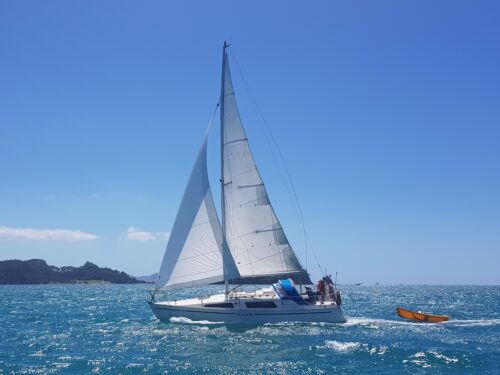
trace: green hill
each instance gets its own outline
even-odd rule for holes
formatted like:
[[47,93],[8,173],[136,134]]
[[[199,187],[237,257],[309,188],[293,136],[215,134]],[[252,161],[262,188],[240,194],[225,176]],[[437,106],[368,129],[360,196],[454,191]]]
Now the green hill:
[[0,284],[38,284],[61,283],[106,283],[127,284],[144,283],[125,273],[107,268],[101,268],[90,262],[86,262],[83,266],[79,267],[66,266],[62,267],[50,266],[44,260],[38,259],[25,260],[27,261],[13,260],[0,261]]

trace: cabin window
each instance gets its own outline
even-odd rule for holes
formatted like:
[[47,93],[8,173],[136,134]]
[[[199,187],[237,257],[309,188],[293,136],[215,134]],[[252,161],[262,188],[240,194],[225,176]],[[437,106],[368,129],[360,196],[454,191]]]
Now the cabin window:
[[204,307],[208,307],[223,308],[232,308],[234,307],[232,303],[207,303],[209,304],[205,304]]
[[258,302],[247,302],[245,303],[248,309],[249,308],[275,308],[277,307],[275,303],[271,301],[260,301]]

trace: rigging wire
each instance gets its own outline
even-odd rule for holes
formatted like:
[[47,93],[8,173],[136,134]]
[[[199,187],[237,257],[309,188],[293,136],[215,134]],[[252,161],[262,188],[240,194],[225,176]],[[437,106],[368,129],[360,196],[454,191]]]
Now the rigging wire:
[[217,110],[219,107],[220,106],[220,102],[216,102],[218,103],[216,105],[214,111],[208,124],[207,128],[205,132],[204,138],[207,138],[209,134],[211,128],[213,124],[213,121],[217,112]]
[[[248,91],[251,100],[265,126],[276,149],[279,156],[279,158],[284,169],[289,182],[297,209],[294,209],[298,215],[303,231],[306,256],[306,269],[307,271],[308,254],[308,250],[310,247],[318,267],[322,269],[313,248],[309,244],[305,223],[303,216],[301,207],[295,187],[288,168],[277,142],[272,132],[268,123],[265,118],[245,77],[234,53],[233,47],[228,49],[242,78],[242,80]],[[290,196],[288,188],[286,188],[287,192]]]

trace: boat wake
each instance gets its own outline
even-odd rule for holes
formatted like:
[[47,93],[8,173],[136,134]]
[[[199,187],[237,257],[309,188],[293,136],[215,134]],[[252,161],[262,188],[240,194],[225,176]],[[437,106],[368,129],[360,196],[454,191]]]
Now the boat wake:
[[422,326],[422,323],[416,322],[397,320],[384,319],[378,318],[356,317],[348,317],[347,322],[342,325],[345,326],[369,326],[377,328],[381,325],[415,325]]
[[398,320],[384,319],[361,317],[348,317],[347,322],[342,325],[345,326],[366,326],[374,328],[377,328],[382,325],[413,325],[421,327],[424,326],[439,326],[443,325],[448,326],[467,327],[488,326],[495,326],[500,325],[500,319],[471,319],[451,320],[443,322],[433,323],[427,323]]
[[486,326],[495,326],[500,325],[500,319],[472,319],[468,320],[452,320],[445,322],[443,322],[443,324],[456,326],[461,327],[466,327],[471,326],[469,327]]
[[225,323],[223,322],[216,322],[207,320],[203,320],[195,321],[188,318],[182,317],[171,317],[169,322],[176,323],[184,324],[203,325],[220,325]]

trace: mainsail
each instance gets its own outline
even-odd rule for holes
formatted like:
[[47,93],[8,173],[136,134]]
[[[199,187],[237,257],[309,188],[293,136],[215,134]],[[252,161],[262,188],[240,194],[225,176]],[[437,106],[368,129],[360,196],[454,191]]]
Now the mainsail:
[[312,283],[307,273],[302,267],[293,251],[271,204],[265,187],[254,161],[238,110],[231,78],[225,43],[224,47],[221,92],[221,126],[222,192],[222,221],[226,240],[240,274],[244,281],[291,277],[297,282],[306,283]]
[[155,289],[162,289],[171,290],[219,282],[226,280],[236,279],[240,276],[227,246],[223,241],[223,235],[214,204],[208,180],[207,165],[207,137],[205,137],[187,185],[166,249],[158,277],[155,284]]

